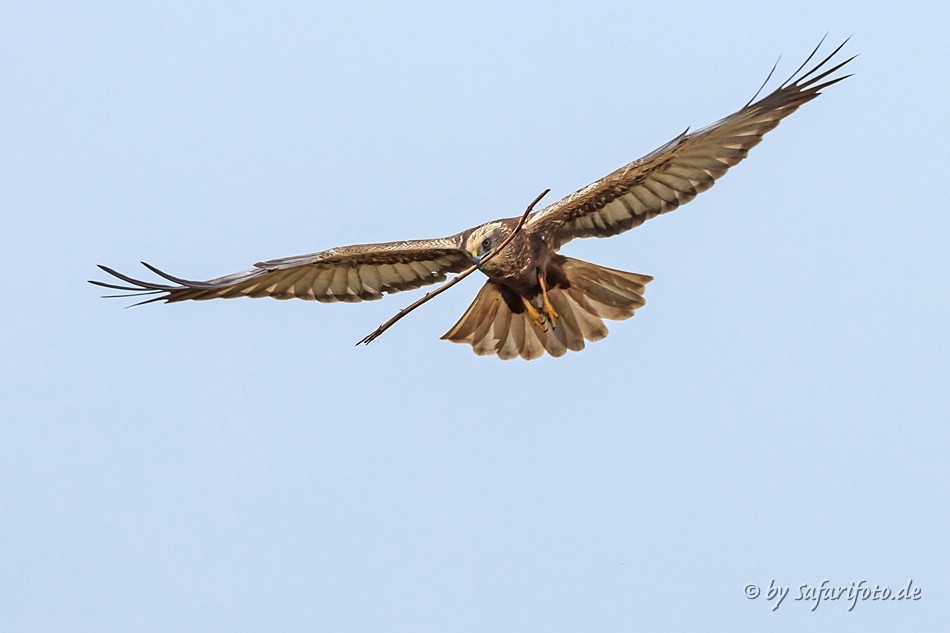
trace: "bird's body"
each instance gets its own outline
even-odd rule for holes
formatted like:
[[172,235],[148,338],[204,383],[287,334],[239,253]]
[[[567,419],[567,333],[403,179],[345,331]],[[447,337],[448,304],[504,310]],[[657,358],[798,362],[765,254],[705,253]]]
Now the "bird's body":
[[132,286],[92,283],[137,294],[159,294],[145,302],[163,300],[170,302],[244,296],[311,299],[324,302],[373,300],[390,293],[438,282],[475,264],[488,280],[456,325],[442,338],[471,344],[476,353],[530,359],[549,353],[556,357],[607,335],[602,319],[625,320],[644,304],[643,293],[650,276],[609,269],[563,256],[557,251],[570,240],[581,237],[609,237],[634,227],[659,214],[673,210],[710,187],[788,114],[847,76],[825,79],[854,58],[847,59],[824,72],[818,73],[844,44],[795,80],[796,74],[771,94],[708,127],[689,134],[684,132],[660,148],[528,217],[496,220],[445,238],[340,247],[308,255],[260,262],[247,271],[203,282],[179,279],[146,264],[148,268],[175,285],[136,280],[106,267],[101,268]]
[[[524,231],[517,233],[510,242],[491,259],[482,263],[481,260],[494,245],[501,244],[515,229],[520,219],[516,217],[490,222],[476,228],[468,235],[463,234],[463,238],[467,245],[466,249],[479,262],[479,269],[491,280],[520,293],[526,293],[539,286],[537,273],[537,269],[548,269],[552,256],[557,249],[542,234]],[[486,239],[489,246],[483,249]],[[480,254],[478,248],[483,248]]]

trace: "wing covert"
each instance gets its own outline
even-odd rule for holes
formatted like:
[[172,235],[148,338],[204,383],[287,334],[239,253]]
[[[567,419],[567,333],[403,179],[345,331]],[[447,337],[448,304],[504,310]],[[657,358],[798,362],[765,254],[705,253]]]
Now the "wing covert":
[[380,299],[384,293],[393,293],[443,281],[449,273],[460,272],[472,264],[461,249],[462,234],[444,238],[337,247],[316,253],[259,262],[248,270],[206,281],[194,281],[175,277],[143,262],[145,266],[172,284],[138,280],[101,265],[100,269],[131,285],[125,286],[95,281],[89,283],[128,293],[114,296],[160,295],[141,302],[200,300],[219,298],[250,297],[295,298],[325,302],[352,302]]
[[690,133],[685,132],[649,154],[626,165],[586,187],[541,210],[527,221],[526,230],[540,231],[552,236],[561,245],[578,237],[608,237],[630,229],[657,215],[671,211],[708,189],[730,168],[745,158],[751,148],[761,142],[763,136],[799,107],[819,95],[821,90],[851,75],[825,79],[855,57],[848,58],[827,70],[819,72],[844,46],[845,41],[826,58],[796,79],[799,73],[818,51],[819,45],[802,65],[785,83],[758,101],[752,100],[738,111],[703,129]]

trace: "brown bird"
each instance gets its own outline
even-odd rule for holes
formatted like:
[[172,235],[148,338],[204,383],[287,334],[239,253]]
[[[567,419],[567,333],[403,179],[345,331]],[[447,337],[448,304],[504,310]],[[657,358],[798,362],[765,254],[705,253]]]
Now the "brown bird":
[[[471,345],[476,354],[535,359],[547,352],[553,356],[583,349],[586,341],[596,341],[608,335],[603,319],[624,320],[644,305],[643,292],[651,276],[615,270],[560,255],[557,251],[574,238],[611,236],[626,231],[659,214],[671,211],[713,185],[729,168],[739,163],[767,132],[802,105],[818,96],[821,90],[850,76],[829,77],[854,58],[849,58],[823,71],[845,43],[810,69],[800,74],[821,46],[821,42],[794,74],[773,92],[756,101],[757,94],[742,109],[699,131],[681,134],[654,151],[530,216],[515,235],[520,218],[499,219],[445,238],[338,247],[312,254],[259,262],[249,270],[206,281],[190,281],[172,276],[142,262],[147,268],[174,285],[137,280],[105,266],[99,268],[131,285],[125,286],[95,281],[89,283],[128,292],[120,296],[159,295],[142,303],[241,297],[299,298],[324,302],[375,300],[383,295],[443,281],[448,273],[458,273],[475,264],[489,278],[461,318],[442,338]],[[510,237],[503,250],[492,252]]]

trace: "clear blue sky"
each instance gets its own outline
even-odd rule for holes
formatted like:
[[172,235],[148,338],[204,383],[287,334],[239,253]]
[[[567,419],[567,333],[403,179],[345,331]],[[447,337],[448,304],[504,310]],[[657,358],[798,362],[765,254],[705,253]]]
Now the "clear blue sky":
[[[441,5],[306,3],[20,3],[0,8],[0,232],[6,281],[0,362],[0,625],[2,631],[794,631],[943,630],[950,615],[950,459],[950,294],[947,281],[948,9],[940,3],[683,3],[497,4],[461,9]],[[439,341],[482,283],[473,277],[416,312],[366,349],[353,344],[418,294],[355,305],[239,300],[125,309],[87,284],[101,262],[137,274],[142,259],[199,280],[243,269],[256,261],[345,244],[447,235],[490,219],[515,215],[545,186],[555,200],[654,148],[688,126],[706,125],[744,104],[782,53],[778,77],[790,74],[826,31],[834,44],[850,34],[854,76],[795,113],[716,186],[688,205],[620,237],[571,243],[566,253],[612,267],[654,275],[645,309],[581,353],[529,363],[476,357],[468,348]],[[798,586],[827,580],[922,588],[918,602],[804,604],[793,601]],[[795,589],[775,613],[764,597],[749,601],[742,588],[772,580]]]

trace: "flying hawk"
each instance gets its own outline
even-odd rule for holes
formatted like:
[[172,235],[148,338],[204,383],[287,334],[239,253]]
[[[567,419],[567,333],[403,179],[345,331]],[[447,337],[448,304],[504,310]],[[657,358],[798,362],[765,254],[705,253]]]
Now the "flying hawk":
[[677,208],[708,188],[731,167],[740,162],[768,131],[823,89],[850,76],[830,76],[852,60],[853,56],[823,70],[844,46],[844,42],[818,64],[802,73],[821,43],[787,81],[762,99],[754,98],[740,110],[703,129],[682,134],[647,155],[624,166],[584,188],[528,216],[522,227],[518,218],[496,220],[443,238],[338,247],[312,254],[258,262],[249,270],[206,281],[190,281],[169,275],[148,264],[143,265],[172,284],[138,280],[104,266],[99,267],[130,286],[93,281],[96,285],[128,292],[120,296],[159,295],[141,303],[243,297],[297,298],[325,302],[356,302],[445,280],[447,276],[475,265],[489,278],[460,319],[442,338],[471,345],[476,354],[534,360],[546,352],[557,357],[608,335],[603,319],[623,320],[644,305],[643,293],[651,276],[610,269],[561,255],[557,250],[575,238],[612,236],[632,228],[657,215]]

